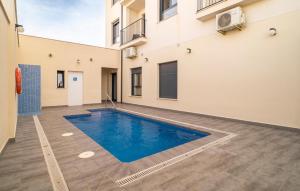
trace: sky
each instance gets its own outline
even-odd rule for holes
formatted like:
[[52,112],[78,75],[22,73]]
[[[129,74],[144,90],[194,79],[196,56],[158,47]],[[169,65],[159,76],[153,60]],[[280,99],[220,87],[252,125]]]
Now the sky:
[[17,0],[18,22],[23,25],[25,30],[24,34],[48,38],[79,43],[98,46],[105,46],[105,4],[104,0]]

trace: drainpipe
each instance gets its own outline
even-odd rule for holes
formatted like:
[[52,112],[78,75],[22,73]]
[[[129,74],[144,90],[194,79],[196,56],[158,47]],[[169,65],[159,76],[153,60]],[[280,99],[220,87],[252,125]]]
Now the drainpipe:
[[[14,2],[15,8],[14,6],[15,10],[15,18],[16,16],[15,21],[17,25],[18,23],[18,16],[17,12],[18,14],[17,9],[17,0],[14,0]],[[20,46],[20,42],[19,33],[17,29],[16,33],[17,31],[17,42],[19,48]]]
[[[123,103],[123,50],[121,50],[121,97],[120,102]],[[121,22],[121,30],[123,29],[123,5],[121,5],[121,20],[120,18]],[[121,33],[120,36],[121,34],[120,41],[122,45],[123,40],[123,36],[122,31]]]
[[121,100],[120,100],[122,104],[123,102],[123,50],[121,50]]

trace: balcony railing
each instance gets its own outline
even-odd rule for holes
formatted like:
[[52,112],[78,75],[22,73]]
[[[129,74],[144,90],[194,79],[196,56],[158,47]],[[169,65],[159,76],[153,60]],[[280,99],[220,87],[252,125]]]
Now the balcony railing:
[[198,5],[197,10],[200,11],[207,8],[219,3],[224,2],[222,1],[227,1],[225,0],[198,0]]
[[122,40],[121,44],[123,45],[129,42],[142,37],[145,37],[145,18],[142,18],[132,23],[126,27],[121,30]]

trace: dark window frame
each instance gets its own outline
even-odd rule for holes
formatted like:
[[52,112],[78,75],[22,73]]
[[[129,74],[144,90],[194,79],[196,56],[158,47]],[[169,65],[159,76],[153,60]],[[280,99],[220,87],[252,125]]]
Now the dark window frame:
[[[177,100],[178,98],[178,61],[176,60],[168,62],[158,64],[159,70],[158,69],[159,81],[159,98],[162,99],[168,99]],[[163,93],[163,88],[164,88],[162,83],[164,83],[160,80],[162,80],[162,76],[163,76],[161,69],[162,66],[166,64],[175,64],[176,66],[176,74],[175,79],[176,77],[175,86],[175,92],[174,90],[175,94],[174,95],[166,96],[164,95],[167,94],[169,94],[164,92]],[[172,87],[172,85],[168,85],[167,87]],[[165,73],[164,75],[166,75]]]
[[[142,67],[137,67],[135,68],[131,68],[131,96],[142,96]],[[140,76],[138,78],[139,80],[138,85],[135,85],[134,82],[134,76],[136,75]],[[138,87],[140,90],[140,94],[136,94],[138,93],[135,91]]]
[[119,0],[112,0],[112,6],[116,4]]
[[[117,19],[113,22],[112,23],[112,44],[116,44],[120,43],[120,33],[121,33],[120,28],[120,23],[119,18]],[[118,36],[114,36],[116,35],[115,32],[115,26],[118,26],[117,31],[116,29]],[[119,40],[116,39],[118,39],[119,37]]]
[[[171,17],[177,14],[177,8],[178,3],[176,0],[176,4],[174,4],[167,8],[164,7],[164,1],[167,1],[165,0],[159,0],[159,20],[162,21]],[[170,10],[175,9],[176,7],[176,10],[172,10],[175,12],[170,15],[166,17],[164,17],[164,14],[169,11],[172,11]],[[171,1],[173,0],[168,0]]]
[[[61,70],[57,70],[57,88],[61,89],[65,88],[65,71]],[[59,75],[62,75],[62,85],[59,85]]]
[[112,84],[111,88],[112,92],[111,95],[112,101],[117,101],[118,98],[117,93],[118,95],[117,91],[118,92],[117,88],[118,90],[117,85],[118,87],[117,83],[118,79],[117,81],[117,72],[113,72],[112,74],[111,72]]

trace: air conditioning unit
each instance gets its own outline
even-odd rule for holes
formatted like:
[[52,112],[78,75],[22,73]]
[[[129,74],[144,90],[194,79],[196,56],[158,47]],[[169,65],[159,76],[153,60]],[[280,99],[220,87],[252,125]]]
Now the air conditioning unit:
[[216,27],[218,32],[223,33],[235,29],[239,29],[240,31],[242,27],[245,23],[245,15],[242,10],[241,7],[237,7],[232,9],[221,13],[216,15]]
[[136,47],[128,47],[130,48],[126,48],[125,51],[125,57],[128,58],[135,58],[137,55],[137,51]]

